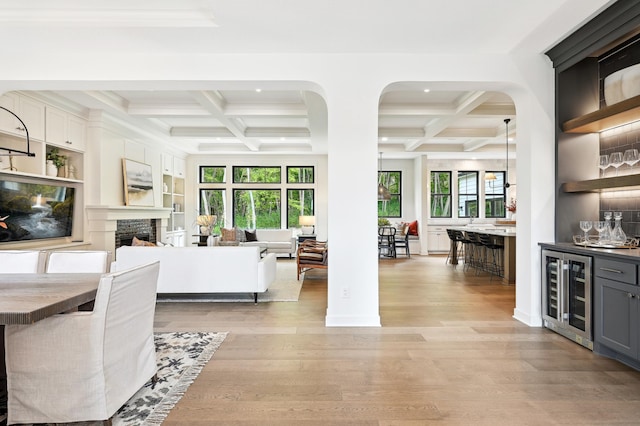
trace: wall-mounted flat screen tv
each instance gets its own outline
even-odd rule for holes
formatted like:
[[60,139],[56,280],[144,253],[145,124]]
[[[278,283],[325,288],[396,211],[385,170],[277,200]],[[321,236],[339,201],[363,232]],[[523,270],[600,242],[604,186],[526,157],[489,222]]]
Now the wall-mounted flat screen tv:
[[0,180],[0,243],[9,242],[68,237],[72,235],[75,188],[62,185],[24,182],[17,180]]

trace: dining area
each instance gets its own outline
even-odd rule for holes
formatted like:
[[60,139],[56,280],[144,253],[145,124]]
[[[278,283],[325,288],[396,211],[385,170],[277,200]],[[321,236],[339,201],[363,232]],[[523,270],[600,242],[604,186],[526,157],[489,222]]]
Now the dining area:
[[82,251],[1,250],[0,255],[0,326],[1,330],[0,383],[0,424],[63,423],[87,421],[109,423],[111,418],[122,405],[151,378],[155,377],[157,368],[153,332],[159,262],[151,263],[123,271],[110,272],[111,253],[106,251]]

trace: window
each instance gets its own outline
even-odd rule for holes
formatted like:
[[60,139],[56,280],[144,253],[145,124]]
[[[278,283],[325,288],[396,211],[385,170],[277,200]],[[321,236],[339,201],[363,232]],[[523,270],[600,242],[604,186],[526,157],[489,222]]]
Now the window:
[[233,183],[281,183],[281,167],[255,167],[233,166]]
[[200,166],[200,183],[226,183],[226,167],[222,166],[218,167],[216,166]]
[[287,183],[314,183],[314,167],[310,166],[309,167],[287,166]]
[[478,217],[478,171],[460,171],[458,174],[458,217]]
[[505,196],[506,198],[504,183],[505,172],[499,171],[485,171],[486,174],[492,173],[497,178],[494,180],[485,180],[485,217],[490,218],[505,218]]
[[378,217],[401,217],[401,171],[378,171],[378,184],[382,183],[389,191],[391,196],[391,200],[378,200]]
[[451,171],[432,171],[430,174],[430,193],[431,197],[430,214],[432,218],[452,218],[451,199]]
[[246,229],[256,229],[281,228],[281,191],[278,189],[233,189],[233,226]]
[[308,216],[314,216],[314,189],[287,189],[287,228],[298,227],[300,226],[299,221],[299,216],[303,215]]
[[200,205],[199,214],[211,214],[217,216],[217,220],[213,229],[215,234],[220,234],[220,229],[225,226],[226,196],[226,191],[223,189],[200,189]]

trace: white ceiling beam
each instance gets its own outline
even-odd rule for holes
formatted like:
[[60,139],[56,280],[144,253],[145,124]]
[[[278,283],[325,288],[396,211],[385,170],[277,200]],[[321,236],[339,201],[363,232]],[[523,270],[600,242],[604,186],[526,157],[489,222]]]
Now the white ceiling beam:
[[133,116],[144,117],[187,117],[196,116],[200,117],[212,115],[200,105],[196,104],[155,104],[133,103],[128,105],[128,113]]
[[235,135],[231,132],[225,127],[173,127],[170,131],[171,136],[175,137],[198,138],[224,137],[225,138],[235,138]]
[[277,128],[270,128],[250,127],[245,130],[244,134],[248,137],[257,138],[261,137],[266,138],[276,138],[280,137],[284,138],[289,137],[299,137],[306,138],[310,137],[310,133],[308,129],[302,128],[285,128],[281,127]]
[[[454,114],[434,120],[425,127],[425,138],[430,138],[437,135],[457,120],[466,116],[466,114],[490,99],[491,94],[484,91],[474,91],[476,92],[471,92],[456,106]],[[407,151],[415,151],[422,142],[421,140],[417,142],[409,143],[405,146]]]
[[235,116],[250,116],[261,117],[266,116],[289,117],[308,117],[308,111],[306,106],[301,104],[228,104],[224,111],[225,115],[230,117]]
[[378,133],[379,138],[386,137],[397,138],[401,137],[412,138],[421,138],[425,136],[424,128],[379,128]]
[[258,151],[260,147],[260,142],[251,140],[245,136],[242,120],[235,120],[226,116],[225,111],[226,102],[220,93],[209,91],[192,91],[194,92],[189,92],[192,97],[215,118],[232,133],[239,140],[243,143],[252,151]]

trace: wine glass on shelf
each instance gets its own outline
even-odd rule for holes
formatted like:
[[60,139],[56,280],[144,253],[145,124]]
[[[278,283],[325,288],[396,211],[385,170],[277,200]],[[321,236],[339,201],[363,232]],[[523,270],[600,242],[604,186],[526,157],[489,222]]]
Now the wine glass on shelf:
[[598,232],[598,242],[602,244],[603,242],[603,237],[602,232],[605,230],[606,226],[606,222],[604,221],[594,221],[593,224],[593,229]]
[[640,159],[639,154],[637,149],[629,149],[624,152],[623,159],[624,163],[628,164],[630,168],[637,163]]
[[592,221],[583,220],[585,221],[580,221],[580,228],[584,233],[584,244],[587,245],[588,241],[588,231],[592,229]]
[[600,177],[604,177],[605,173],[605,171],[610,165],[609,160],[609,156],[607,155],[600,155],[599,158],[599,162],[598,166],[601,171],[602,171],[602,176]]
[[613,166],[616,170],[615,176],[618,176],[618,171],[619,167],[623,164],[623,156],[622,152],[615,152],[610,155],[609,161],[611,166]]

